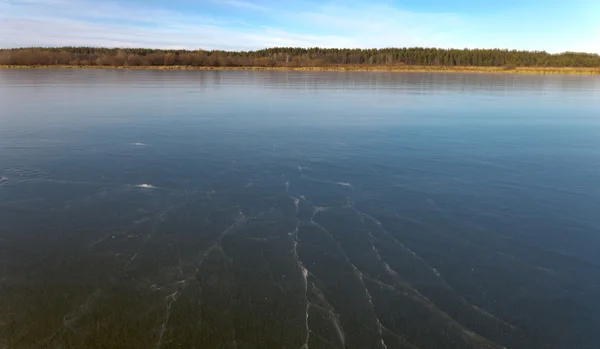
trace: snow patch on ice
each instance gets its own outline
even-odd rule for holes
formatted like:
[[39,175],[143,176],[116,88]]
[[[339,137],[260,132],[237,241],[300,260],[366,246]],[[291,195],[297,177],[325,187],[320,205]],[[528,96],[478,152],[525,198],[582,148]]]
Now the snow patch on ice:
[[138,188],[147,189],[156,189],[156,187],[150,184],[139,184],[135,186]]

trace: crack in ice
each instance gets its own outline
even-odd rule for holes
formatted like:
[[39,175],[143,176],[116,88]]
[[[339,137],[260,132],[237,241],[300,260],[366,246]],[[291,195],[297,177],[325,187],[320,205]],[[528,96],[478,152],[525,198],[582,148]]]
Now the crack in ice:
[[306,314],[305,319],[306,337],[304,345],[300,348],[304,349],[308,349],[308,344],[310,336],[311,331],[309,327],[309,315],[310,303],[308,300],[308,278],[309,272],[300,259],[297,250],[297,246],[299,241],[298,236],[299,224],[298,220],[295,228],[288,235],[292,238],[293,248],[293,255],[296,261],[296,263],[300,271],[301,271],[304,289],[305,303],[305,308]]
[[363,279],[363,272],[358,269],[352,262],[345,252],[342,247],[337,240],[334,235],[325,228],[319,224],[311,220],[311,224],[312,224],[318,227],[328,234],[334,242],[337,247],[354,271],[357,277],[365,292],[366,298],[367,296],[367,301],[373,312],[379,331],[383,347],[386,348],[385,343],[383,341],[383,334],[382,325],[376,313],[374,305],[372,301],[371,295],[366,286]]
[[102,290],[100,288],[96,288],[96,290],[87,297],[85,301],[72,311],[63,316],[63,322],[61,326],[57,329],[47,338],[42,341],[46,344],[52,340],[58,334],[65,329],[69,329],[84,315],[91,311],[93,305],[98,297],[102,294]]
[[170,318],[170,314],[172,305],[176,302],[179,297],[181,291],[177,290],[165,298],[166,304],[166,312],[165,319],[162,324],[159,332],[159,336],[158,341],[156,347],[158,349],[161,347],[164,334]]
[[312,304],[312,306],[318,308],[316,309],[321,309],[326,312],[334,327],[336,331],[341,344],[344,349],[345,347],[345,336],[341,322],[338,314],[334,311],[334,307],[330,303],[325,297],[322,291],[311,281],[312,290],[327,307],[328,305],[328,309],[325,309],[316,304]]
[[[510,323],[490,313],[484,309],[478,307],[461,296],[448,285],[437,269],[428,265],[423,259],[392,236],[383,228],[381,222],[365,213],[361,213],[366,217],[370,219],[379,226],[384,234],[400,247],[410,253],[427,268],[429,268],[442,285],[455,295],[462,304],[471,308],[482,315],[504,325],[513,330],[518,330],[518,328]],[[463,330],[469,332],[458,322],[436,306],[426,297],[417,290],[413,289],[419,297],[422,297],[422,301],[433,307],[447,316]],[[398,273],[389,266],[381,257],[378,251],[373,244],[373,250],[378,260],[383,263],[385,269],[393,276],[398,276]],[[378,280],[372,280],[378,283],[412,298],[416,300],[413,296],[409,295],[405,292],[400,291],[393,286],[385,284]],[[368,233],[372,240],[372,244],[376,239],[369,231]]]

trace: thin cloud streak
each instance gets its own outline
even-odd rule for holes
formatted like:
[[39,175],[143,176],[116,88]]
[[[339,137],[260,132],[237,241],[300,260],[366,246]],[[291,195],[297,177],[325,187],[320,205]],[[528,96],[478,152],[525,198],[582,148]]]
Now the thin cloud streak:
[[269,8],[265,6],[255,4],[243,1],[233,0],[212,0],[214,1],[218,4],[225,5],[227,5],[240,8],[253,10],[256,11],[269,11]]

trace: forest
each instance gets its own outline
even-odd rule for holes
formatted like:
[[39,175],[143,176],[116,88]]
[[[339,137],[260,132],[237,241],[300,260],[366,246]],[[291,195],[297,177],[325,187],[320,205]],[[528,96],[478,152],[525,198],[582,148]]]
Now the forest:
[[392,65],[460,67],[600,67],[600,55],[596,54],[568,52],[553,54],[542,51],[525,51],[494,49],[452,49],[418,48],[350,49],[316,48],[274,48],[252,51],[188,50],[171,50],[131,48],[63,47],[49,48],[29,48],[0,49],[0,65],[29,66],[46,65],[95,66],[200,66],[213,67],[318,67],[334,65]]

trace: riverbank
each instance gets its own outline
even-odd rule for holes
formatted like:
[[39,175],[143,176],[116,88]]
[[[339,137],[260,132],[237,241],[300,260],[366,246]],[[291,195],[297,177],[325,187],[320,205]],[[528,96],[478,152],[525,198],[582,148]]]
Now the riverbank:
[[493,73],[516,74],[539,74],[600,75],[600,67],[592,68],[566,67],[490,67],[468,66],[424,66],[402,65],[340,65],[297,67],[290,66],[276,67],[250,66],[231,67],[197,66],[92,66],[66,65],[35,65],[31,66],[17,65],[0,65],[0,69],[86,69],[149,70],[259,70],[302,71],[344,71],[389,72],[433,72],[456,73]]

